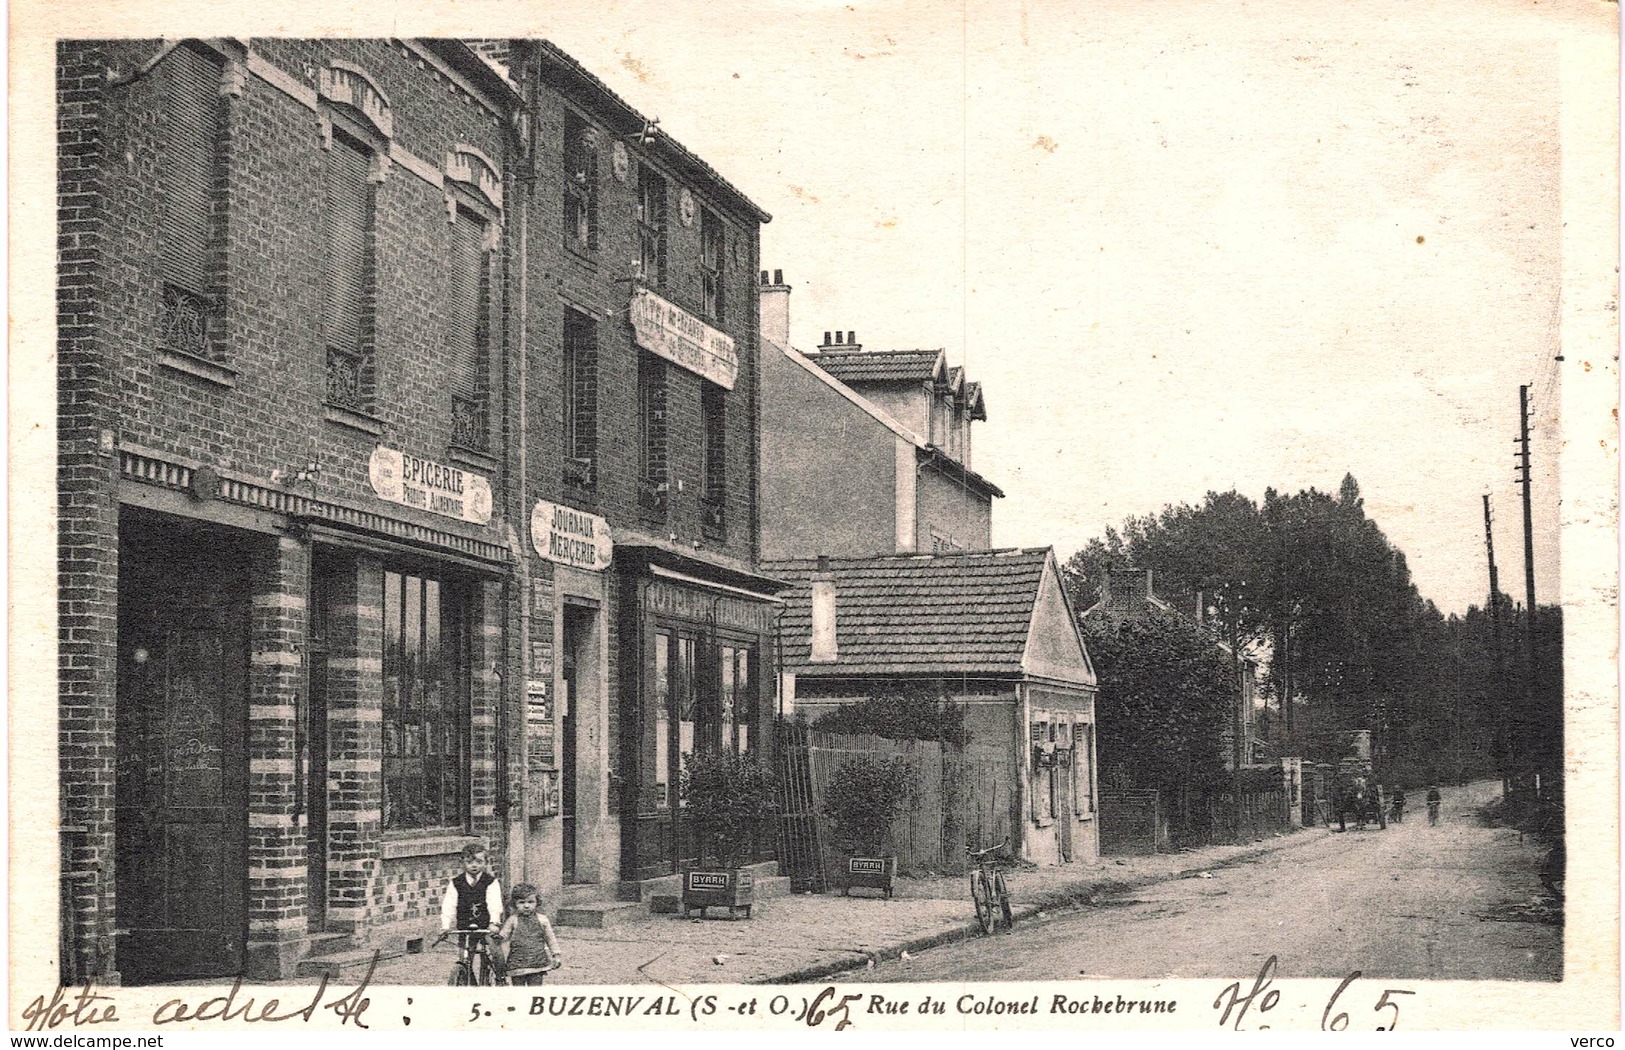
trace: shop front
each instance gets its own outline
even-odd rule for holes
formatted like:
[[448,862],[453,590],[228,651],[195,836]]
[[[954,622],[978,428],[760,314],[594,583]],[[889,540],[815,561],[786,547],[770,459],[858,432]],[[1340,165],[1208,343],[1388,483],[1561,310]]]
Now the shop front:
[[[622,657],[619,750],[622,879],[633,881],[669,875],[697,858],[695,828],[686,819],[680,780],[688,756],[698,751],[724,749],[772,761],[776,669],[772,645],[779,584],[770,579],[653,546],[625,546],[616,553],[621,598],[619,612]],[[756,859],[771,859],[775,846],[768,832],[756,846]]]

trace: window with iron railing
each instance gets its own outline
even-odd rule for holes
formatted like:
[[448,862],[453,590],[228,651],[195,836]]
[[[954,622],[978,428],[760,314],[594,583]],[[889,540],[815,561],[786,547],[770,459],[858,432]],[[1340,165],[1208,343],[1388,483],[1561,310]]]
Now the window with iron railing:
[[597,201],[598,164],[597,157],[598,134],[594,128],[572,110],[565,113],[565,126],[563,148],[563,236],[566,247],[581,252],[596,251],[598,236]]
[[489,448],[488,403],[488,379],[490,294],[489,253],[486,249],[487,225],[485,218],[467,207],[457,206],[451,226],[450,257],[447,270],[449,339],[448,386],[451,402],[452,444],[482,452]]
[[216,185],[222,167],[219,147],[222,64],[218,57],[206,54],[193,45],[183,44],[170,51],[156,71],[164,94],[165,115],[160,130],[162,205],[159,230],[160,266],[162,275],[163,345],[168,350],[212,360],[218,359],[213,332],[216,322],[216,307],[210,295],[210,262],[217,245],[215,213]]
[[639,173],[638,223],[639,235],[639,277],[652,288],[664,288],[666,281],[667,251],[667,197],[665,180],[650,168],[642,166]]
[[563,479],[567,489],[592,490],[596,488],[598,377],[596,325],[592,318],[575,310],[566,310],[563,338],[564,421],[563,434]]
[[374,187],[370,178],[371,150],[335,130],[326,161],[324,322],[328,402],[353,410],[366,410],[372,398],[366,332],[371,295]]

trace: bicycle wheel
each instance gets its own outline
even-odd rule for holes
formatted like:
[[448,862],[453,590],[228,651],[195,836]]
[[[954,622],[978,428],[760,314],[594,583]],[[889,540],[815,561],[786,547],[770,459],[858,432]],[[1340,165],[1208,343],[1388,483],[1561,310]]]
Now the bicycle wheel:
[[998,900],[1003,924],[1006,930],[1012,930],[1014,919],[1008,888],[1003,873],[999,873],[994,876],[994,890]]
[[992,927],[993,910],[992,887],[985,872],[972,873],[970,878],[972,895],[977,919],[984,933],[990,932]]
[[461,987],[473,985],[474,981],[469,965],[466,961],[459,961],[452,967],[448,981],[448,985]]

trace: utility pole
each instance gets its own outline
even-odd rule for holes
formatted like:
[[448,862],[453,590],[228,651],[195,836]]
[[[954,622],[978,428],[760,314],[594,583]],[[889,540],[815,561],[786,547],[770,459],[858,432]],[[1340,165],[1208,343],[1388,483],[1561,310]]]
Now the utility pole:
[[[1532,483],[1529,443],[1528,385],[1520,385],[1520,458],[1524,539],[1526,607],[1525,633],[1527,677],[1524,716],[1520,721],[1524,725],[1540,725],[1541,721],[1537,713],[1537,688],[1536,607],[1533,556],[1531,487]],[[1538,771],[1540,748],[1533,741],[1525,742]]]

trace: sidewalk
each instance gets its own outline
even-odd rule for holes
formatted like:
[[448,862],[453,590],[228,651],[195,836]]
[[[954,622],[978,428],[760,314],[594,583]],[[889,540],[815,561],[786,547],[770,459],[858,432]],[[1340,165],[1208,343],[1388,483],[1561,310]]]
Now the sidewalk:
[[[603,929],[558,927],[564,966],[549,978],[549,985],[606,984],[783,983],[816,981],[898,955],[981,934],[973,913],[965,876],[898,880],[895,898],[802,894],[757,902],[752,920],[694,919],[650,914]],[[1310,828],[1247,845],[1217,846],[1176,854],[1103,858],[1095,864],[1010,871],[1008,875],[1017,921],[1040,911],[1077,906],[1100,894],[1215,871],[1258,855],[1315,841],[1329,832],[1323,828]],[[440,950],[381,961],[372,977],[375,984],[444,985],[455,956],[444,946]]]

